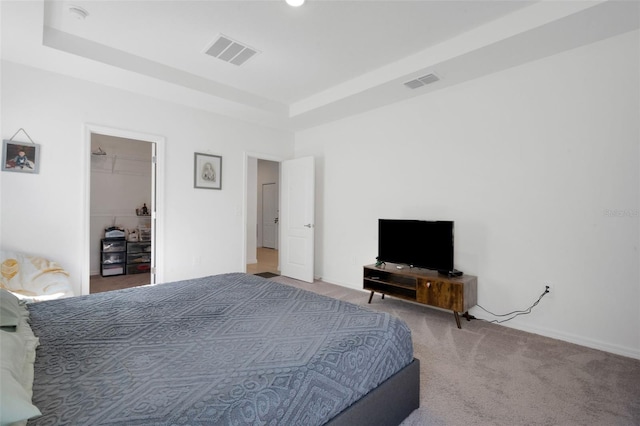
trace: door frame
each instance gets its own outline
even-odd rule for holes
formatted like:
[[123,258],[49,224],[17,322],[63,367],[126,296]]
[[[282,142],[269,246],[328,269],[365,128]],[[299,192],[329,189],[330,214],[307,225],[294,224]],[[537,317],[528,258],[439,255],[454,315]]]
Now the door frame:
[[153,244],[155,261],[155,283],[164,282],[164,198],[163,192],[164,184],[165,169],[164,155],[166,142],[165,137],[157,135],[115,128],[85,122],[83,130],[84,134],[83,157],[85,162],[84,193],[83,237],[81,289],[81,295],[90,294],[90,245],[91,201],[91,137],[93,133],[116,137],[137,140],[156,144],[155,155],[156,166],[155,178],[153,183],[155,194],[155,203],[152,215]]
[[[256,152],[244,151],[244,164],[243,181],[242,214],[242,228],[241,232],[242,238],[241,251],[242,249],[240,271],[247,272],[247,236],[248,204],[249,200],[247,199],[248,195],[249,175],[249,159],[254,158],[260,160],[265,160],[279,163],[279,176],[281,173],[281,165],[282,161],[285,161],[285,158],[268,154]],[[280,208],[280,198],[278,201],[278,205]],[[251,200],[254,202],[257,200]]]

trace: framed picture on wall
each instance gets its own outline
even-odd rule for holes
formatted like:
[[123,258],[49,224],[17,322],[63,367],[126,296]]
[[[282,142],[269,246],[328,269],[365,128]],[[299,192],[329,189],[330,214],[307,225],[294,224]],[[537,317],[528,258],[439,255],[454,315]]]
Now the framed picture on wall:
[[194,160],[194,188],[211,189],[221,190],[222,164],[222,156],[200,153],[195,153]]
[[36,174],[39,173],[39,157],[40,145],[31,143],[16,142],[9,140],[3,140],[2,155],[2,171],[10,171],[15,172]]

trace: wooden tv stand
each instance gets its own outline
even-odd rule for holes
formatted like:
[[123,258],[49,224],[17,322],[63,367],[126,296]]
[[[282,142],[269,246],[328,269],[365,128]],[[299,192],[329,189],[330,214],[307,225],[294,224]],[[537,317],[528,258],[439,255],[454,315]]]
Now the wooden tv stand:
[[405,266],[398,270],[396,264],[388,263],[380,267],[373,265],[364,266],[363,286],[365,290],[370,290],[369,304],[375,292],[381,293],[383,299],[385,294],[399,298],[416,302],[426,305],[453,311],[457,326],[461,328],[459,313],[463,313],[464,317],[470,320],[468,310],[477,304],[477,276],[463,275],[459,277],[450,277],[433,271]]

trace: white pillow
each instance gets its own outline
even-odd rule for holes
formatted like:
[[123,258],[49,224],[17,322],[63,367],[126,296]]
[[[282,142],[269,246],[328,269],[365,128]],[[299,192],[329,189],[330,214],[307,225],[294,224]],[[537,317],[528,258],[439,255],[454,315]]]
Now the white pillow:
[[0,368],[0,394],[3,396],[0,399],[0,426],[5,426],[16,422],[26,420],[41,415],[39,409],[31,403],[31,397],[18,382],[9,371],[4,368]]
[[[35,353],[39,341],[34,335],[28,323],[28,311],[21,301],[17,307],[18,323],[14,333],[0,329],[0,426],[9,425],[25,424],[27,419],[40,414],[39,410],[31,402],[34,371]],[[12,311],[16,311],[16,305],[6,308]],[[11,300],[7,297],[2,297],[6,300]]]
[[21,381],[25,364],[27,360],[26,350],[24,342],[17,333],[8,332],[0,329],[0,367],[12,373],[16,380]]
[[38,344],[38,339],[25,333],[16,333],[0,330],[0,367],[10,372],[29,394],[32,390],[34,369],[35,355],[36,348]]
[[15,327],[18,325],[22,310],[19,299],[9,291],[0,288],[0,327]]
[[13,292],[18,298],[28,301],[36,301],[73,296],[73,293],[69,273],[54,261],[35,255],[18,252],[0,250],[0,268],[2,272],[0,279],[1,286]]

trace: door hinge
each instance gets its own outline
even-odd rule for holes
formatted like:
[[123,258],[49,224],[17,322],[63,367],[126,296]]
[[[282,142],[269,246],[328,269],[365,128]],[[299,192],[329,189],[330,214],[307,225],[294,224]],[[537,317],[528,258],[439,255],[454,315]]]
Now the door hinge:
[[157,163],[157,158],[156,156],[152,156],[152,163],[155,164]]

